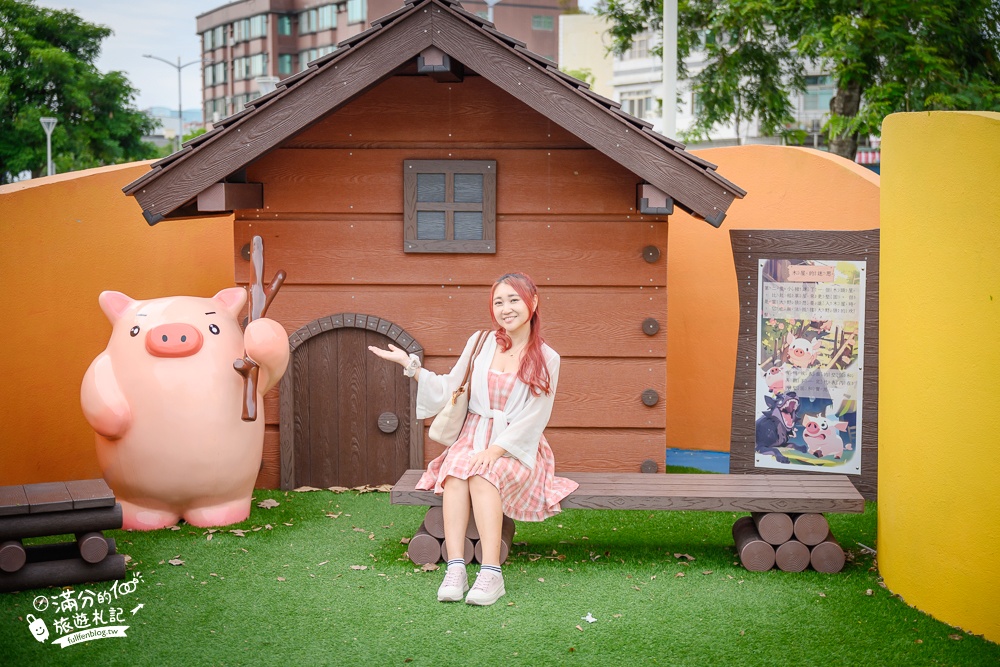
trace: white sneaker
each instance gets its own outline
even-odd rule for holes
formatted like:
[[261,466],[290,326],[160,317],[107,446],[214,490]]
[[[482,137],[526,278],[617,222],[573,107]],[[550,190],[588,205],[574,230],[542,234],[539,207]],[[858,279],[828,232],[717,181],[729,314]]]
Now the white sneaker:
[[461,601],[466,591],[469,591],[468,578],[465,567],[458,566],[454,566],[447,569],[444,579],[438,590],[437,597],[440,602],[454,602]]
[[480,571],[472,588],[467,595],[465,600],[467,604],[485,606],[491,605],[505,594],[503,575],[492,572],[486,572]]

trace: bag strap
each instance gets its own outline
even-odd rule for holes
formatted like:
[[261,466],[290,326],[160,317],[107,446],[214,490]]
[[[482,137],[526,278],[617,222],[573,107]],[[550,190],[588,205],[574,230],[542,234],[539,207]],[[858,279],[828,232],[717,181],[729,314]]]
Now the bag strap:
[[463,379],[460,385],[460,389],[466,386],[470,379],[473,363],[478,356],[485,343],[486,337],[488,333],[487,329],[479,331],[473,354],[470,359]]

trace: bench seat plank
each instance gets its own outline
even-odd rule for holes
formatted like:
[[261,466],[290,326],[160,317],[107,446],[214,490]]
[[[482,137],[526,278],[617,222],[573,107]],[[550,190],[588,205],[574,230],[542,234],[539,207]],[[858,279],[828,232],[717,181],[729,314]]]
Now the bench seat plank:
[[[563,509],[609,509],[797,512],[846,512],[859,513],[864,511],[864,499],[847,477],[785,474],[765,475],[725,475],[559,472],[560,476],[576,481],[581,486],[561,502]],[[435,506],[441,504],[441,498],[430,491],[417,491],[415,486],[424,470],[407,470],[393,488],[390,502],[397,504]]]

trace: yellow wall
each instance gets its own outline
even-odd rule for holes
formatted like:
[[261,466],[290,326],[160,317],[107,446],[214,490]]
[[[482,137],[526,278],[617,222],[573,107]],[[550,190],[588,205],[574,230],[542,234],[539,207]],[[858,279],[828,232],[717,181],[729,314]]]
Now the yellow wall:
[[1000,192],[1000,114],[961,112],[893,114],[883,124],[882,161],[883,173],[881,271],[878,556],[880,570],[889,589],[920,610],[996,642],[1000,640],[1000,481]]
[[4,291],[0,346],[4,357],[0,404],[0,485],[99,477],[93,433],[81,414],[79,394],[82,377],[90,362],[106,345],[111,329],[97,302],[100,291],[113,289],[139,299],[179,294],[207,296],[234,284],[231,219],[164,222],[149,228],[136,202],[122,193],[121,188],[149,170],[148,163],[135,163],[47,177],[0,187],[0,288]]
[[693,151],[696,155],[718,165],[718,172],[749,192],[745,199],[734,201],[720,230],[679,211],[670,217],[668,237],[667,380],[667,448],[729,451],[732,402],[739,318],[737,286],[728,229],[865,230],[879,228],[879,176],[849,161],[812,149],[756,145]]

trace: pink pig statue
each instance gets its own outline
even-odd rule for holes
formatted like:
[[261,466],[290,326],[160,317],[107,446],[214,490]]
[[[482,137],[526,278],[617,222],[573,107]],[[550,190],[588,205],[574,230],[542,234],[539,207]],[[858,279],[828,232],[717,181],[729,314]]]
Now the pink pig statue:
[[[288,335],[277,322],[265,318],[255,319],[242,332],[237,319],[248,296],[245,289],[226,288],[210,298],[180,296],[137,301],[119,292],[105,291],[99,297],[100,306],[114,327],[107,348],[91,363],[82,382],[81,401],[84,415],[96,433],[97,457],[103,474],[122,506],[124,529],[152,530],[175,524],[182,517],[193,526],[224,526],[241,521],[249,517],[253,489],[261,461],[264,431],[263,396],[282,376],[289,360]],[[246,355],[259,365],[257,392],[258,415],[255,421],[241,420],[245,381],[232,364]]]

